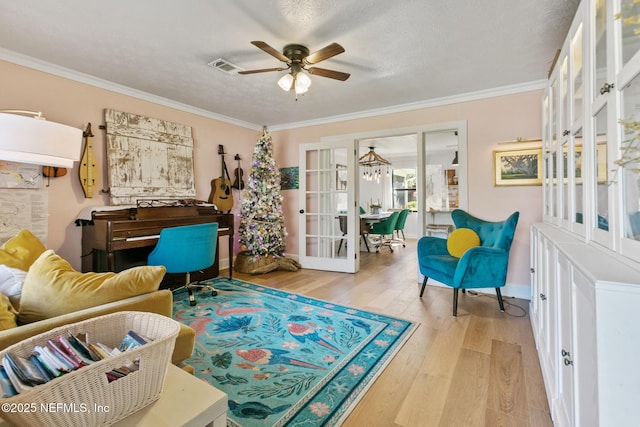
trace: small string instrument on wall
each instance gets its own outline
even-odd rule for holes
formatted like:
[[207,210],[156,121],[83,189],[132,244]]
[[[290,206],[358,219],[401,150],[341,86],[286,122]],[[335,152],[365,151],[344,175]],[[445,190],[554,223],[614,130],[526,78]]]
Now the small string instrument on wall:
[[92,141],[93,136],[91,129],[91,123],[88,123],[87,127],[83,134],[85,141],[85,148],[80,162],[79,173],[80,182],[86,198],[90,198],[93,197],[93,192],[96,182],[97,168],[94,156]]
[[231,210],[233,206],[234,202],[231,190],[231,183],[224,158],[224,149],[223,145],[218,145],[218,153],[221,157],[221,177],[211,180],[211,191],[208,202],[215,204],[218,210],[222,212]]
[[232,188],[239,190],[243,190],[245,185],[244,186],[243,177],[243,171],[241,167],[240,161],[241,159],[239,155],[240,154],[236,154],[234,158],[237,162],[237,167],[234,172],[235,179]]

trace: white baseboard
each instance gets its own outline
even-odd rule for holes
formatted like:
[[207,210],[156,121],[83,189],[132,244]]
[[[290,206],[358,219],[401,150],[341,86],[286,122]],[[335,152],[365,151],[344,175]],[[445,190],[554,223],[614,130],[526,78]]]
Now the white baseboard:
[[[531,300],[531,287],[527,285],[520,285],[508,284],[501,288],[501,292],[502,296],[506,297],[510,297],[528,300]],[[495,288],[474,288],[471,290],[481,293],[495,295]],[[428,285],[450,288],[450,287],[432,279],[429,278]],[[419,274],[418,282],[421,286],[423,280],[423,276]]]

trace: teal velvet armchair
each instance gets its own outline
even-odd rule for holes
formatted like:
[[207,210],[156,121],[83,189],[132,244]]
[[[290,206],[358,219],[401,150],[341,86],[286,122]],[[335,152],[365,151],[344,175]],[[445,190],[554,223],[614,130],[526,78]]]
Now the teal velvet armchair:
[[492,222],[479,219],[460,209],[452,211],[452,218],[456,228],[469,228],[476,232],[480,239],[480,246],[470,248],[459,258],[450,255],[447,248],[447,239],[428,236],[420,238],[417,249],[420,273],[424,276],[420,297],[424,292],[429,277],[453,288],[453,316],[457,315],[458,289],[480,288],[495,287],[501,312],[504,308],[500,288],[505,285],[510,250],[520,212],[515,212],[504,221],[498,222]]

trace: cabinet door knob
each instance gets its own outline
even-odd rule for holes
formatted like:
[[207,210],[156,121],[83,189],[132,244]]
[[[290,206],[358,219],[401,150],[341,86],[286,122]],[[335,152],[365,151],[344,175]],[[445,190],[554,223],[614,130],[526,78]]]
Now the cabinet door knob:
[[570,356],[570,353],[563,349],[561,351],[561,355],[564,357]]
[[535,273],[535,268],[531,267],[530,270],[531,273]]
[[564,358],[564,364],[565,366],[569,366],[573,365],[573,361],[567,358]]
[[542,293],[540,293],[540,295],[539,295],[541,300],[545,301],[546,299],[546,295]]
[[600,90],[600,94],[603,95],[606,93],[610,92],[610,90],[614,88],[614,84],[604,83],[604,84]]
[[568,130],[564,130],[562,134],[562,136],[566,136],[570,134],[570,131]]

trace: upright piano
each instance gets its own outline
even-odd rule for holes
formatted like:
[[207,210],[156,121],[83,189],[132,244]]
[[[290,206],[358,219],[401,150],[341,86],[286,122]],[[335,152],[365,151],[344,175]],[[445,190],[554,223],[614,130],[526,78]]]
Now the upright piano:
[[[228,236],[229,254],[229,277],[233,268],[232,264],[234,225],[233,215],[216,212],[212,206],[194,205],[183,206],[133,207],[105,211],[95,210],[91,212],[91,219],[78,221],[82,228],[82,272],[92,271],[99,272],[111,271],[116,272],[139,265],[145,265],[147,257],[157,242],[162,228],[215,222],[219,223],[218,236]],[[219,251],[216,251],[216,258],[213,266],[200,272],[191,273],[192,280],[201,280],[219,276]],[[167,274],[160,287],[171,287],[184,284],[185,275]]]

